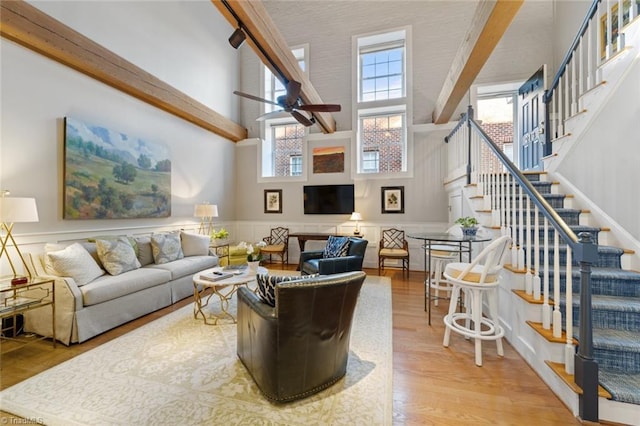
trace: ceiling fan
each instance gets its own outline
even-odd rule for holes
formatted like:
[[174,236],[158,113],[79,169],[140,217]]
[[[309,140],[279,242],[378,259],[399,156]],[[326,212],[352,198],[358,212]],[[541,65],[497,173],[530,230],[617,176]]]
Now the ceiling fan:
[[268,119],[281,117],[283,113],[288,113],[296,119],[301,124],[308,127],[315,123],[315,119],[312,115],[310,118],[298,111],[317,112],[337,112],[341,110],[341,106],[336,104],[301,104],[299,97],[301,86],[299,82],[291,80],[286,84],[286,95],[279,96],[276,102],[238,91],[232,92],[239,96],[269,104],[279,106],[282,110],[270,112],[262,115],[256,120],[260,121]]

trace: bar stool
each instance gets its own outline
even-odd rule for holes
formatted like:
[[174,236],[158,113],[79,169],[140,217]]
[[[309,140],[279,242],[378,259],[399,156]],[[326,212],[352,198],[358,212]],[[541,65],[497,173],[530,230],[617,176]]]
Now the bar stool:
[[[431,248],[431,252],[430,256],[431,260],[430,273],[432,273],[432,278],[430,282],[430,287],[434,292],[434,296],[432,299],[437,307],[440,298],[448,299],[450,296],[451,288],[451,284],[447,279],[442,276],[446,265],[458,258],[460,251],[457,246],[449,245],[433,245]],[[444,297],[439,296],[440,290],[448,294]]]
[[[445,269],[444,276],[452,285],[448,315],[444,316],[445,330],[443,345],[448,348],[452,331],[475,340],[475,362],[477,366],[482,366],[482,351],[481,344],[483,340],[496,340],[498,356],[504,356],[502,340],[504,329],[500,326],[498,314],[498,295],[499,275],[502,268],[502,258],[510,241],[509,236],[502,236],[492,242],[470,263],[457,262],[448,264]],[[456,312],[457,301],[463,291],[465,312]],[[486,297],[489,309],[489,317],[484,317],[482,312],[483,301]],[[479,263],[484,259],[484,264]]]

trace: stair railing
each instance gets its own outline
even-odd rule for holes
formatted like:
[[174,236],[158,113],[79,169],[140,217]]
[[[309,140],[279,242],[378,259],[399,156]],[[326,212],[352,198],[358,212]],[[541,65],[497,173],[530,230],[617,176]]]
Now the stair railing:
[[[597,261],[597,247],[591,239],[591,234],[585,232],[577,236],[549,203],[486,133],[473,117],[473,110],[471,105],[445,140],[448,145],[449,169],[460,175],[464,169],[467,184],[477,184],[478,191],[483,197],[484,207],[491,212],[491,225],[512,238],[511,268],[525,274],[525,293],[539,300],[543,297],[542,316],[544,329],[553,328],[553,337],[562,337],[562,315],[560,308],[560,239],[566,244],[567,259],[564,263],[566,270],[566,307],[564,315],[566,327],[565,367],[568,373],[574,374],[576,383],[583,389],[579,399],[580,416],[583,420],[598,421],[598,367],[593,357],[591,307],[591,265]],[[571,279],[572,257],[580,264],[580,315],[579,348],[576,354],[572,336],[572,284]],[[554,291],[554,309],[552,313],[550,304],[549,259],[550,244],[548,238],[550,227],[553,227]],[[543,236],[544,265],[540,270],[539,240],[541,231]],[[542,230],[539,221],[540,213],[543,219]],[[543,276],[542,283],[539,276],[541,271]],[[536,255],[532,260],[534,246]]]
[[589,91],[604,83],[600,66],[625,50],[624,27],[638,17],[638,0],[594,0],[573,42],[563,60],[550,86],[546,91],[543,100],[546,105],[545,112],[545,135],[544,156],[551,155],[551,140],[565,136],[564,124],[566,120],[584,111],[583,95]]

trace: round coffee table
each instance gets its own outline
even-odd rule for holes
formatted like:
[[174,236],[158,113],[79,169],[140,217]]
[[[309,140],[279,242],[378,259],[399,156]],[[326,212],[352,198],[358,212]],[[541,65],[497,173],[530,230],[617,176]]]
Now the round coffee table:
[[[239,273],[227,278],[216,281],[212,281],[202,278],[201,275],[219,272],[227,273],[220,267],[215,267],[199,272],[193,275],[194,294],[194,318],[201,314],[206,325],[216,325],[221,318],[230,318],[234,324],[237,319],[228,311],[230,300],[240,286],[245,285],[255,280],[258,273],[263,274],[269,273],[267,269],[259,266],[255,272],[248,268]],[[220,307],[223,314],[217,315],[210,313],[209,318],[202,310],[208,305],[210,300],[213,295],[217,295],[220,301]],[[212,322],[207,321],[212,319]]]

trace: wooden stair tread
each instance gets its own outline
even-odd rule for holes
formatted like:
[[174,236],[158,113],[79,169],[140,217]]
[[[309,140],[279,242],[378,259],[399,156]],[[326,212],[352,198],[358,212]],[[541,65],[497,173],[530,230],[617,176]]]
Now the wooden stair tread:
[[[572,390],[578,394],[582,394],[583,392],[581,388],[575,383],[574,379],[574,375],[569,374],[565,371],[564,364],[550,361],[544,361],[550,367],[552,371],[562,379]],[[606,389],[599,385],[598,388],[598,396],[611,400],[612,396]]]
[[[532,295],[527,294],[525,290],[521,290],[517,289],[516,290],[512,290],[512,292],[521,298],[529,303],[538,305],[542,305],[544,303],[544,299],[542,297],[538,300],[534,299]],[[553,300],[549,300],[548,303],[550,306],[554,306],[554,304]]]
[[[566,345],[567,339],[566,334],[564,330],[559,338],[553,336],[553,330],[551,329],[548,330],[543,328],[542,323],[538,323],[533,321],[527,320],[526,323],[530,326],[543,337],[548,341],[556,343],[565,343]],[[571,338],[574,345],[578,345],[578,341],[575,338]]]

